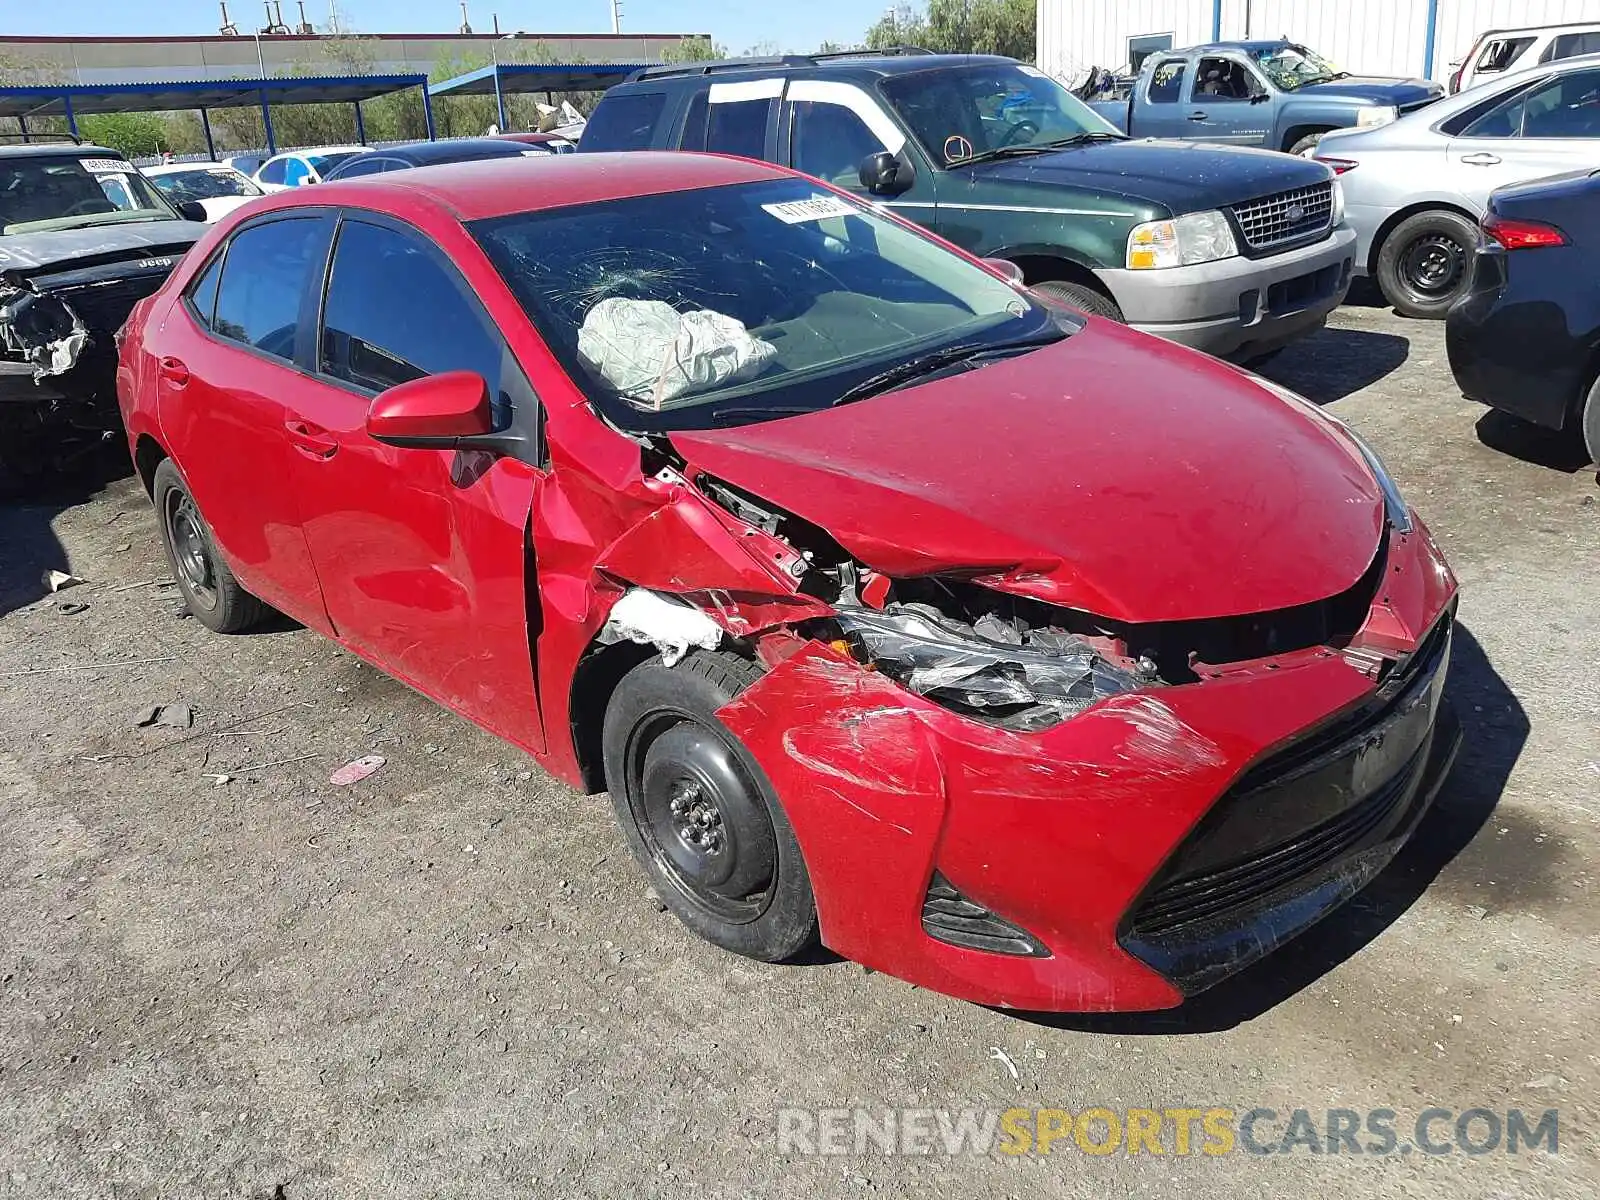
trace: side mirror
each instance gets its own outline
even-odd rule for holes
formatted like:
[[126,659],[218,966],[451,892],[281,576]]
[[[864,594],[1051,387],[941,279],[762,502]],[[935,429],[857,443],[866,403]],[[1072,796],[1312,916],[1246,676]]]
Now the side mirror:
[[1016,264],[1008,260],[996,258],[983,258],[982,263],[993,271],[1002,276],[1014,286],[1021,287],[1025,285],[1025,278],[1022,269]]
[[189,221],[204,223],[210,219],[203,205],[199,201],[191,200],[178,202],[177,211],[182,218]]
[[366,416],[366,433],[376,441],[402,448],[437,449],[470,448],[476,439],[493,438],[493,417],[488,385],[482,377],[471,371],[454,371],[416,379],[383,391],[372,400]]
[[879,151],[864,158],[857,170],[861,184],[869,193],[876,195],[900,195],[912,187],[913,179],[909,163],[903,162],[898,156],[887,151]]

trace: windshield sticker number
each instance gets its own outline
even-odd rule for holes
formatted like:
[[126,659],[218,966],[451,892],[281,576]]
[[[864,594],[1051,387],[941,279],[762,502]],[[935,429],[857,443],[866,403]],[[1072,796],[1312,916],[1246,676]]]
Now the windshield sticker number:
[[852,205],[837,197],[817,196],[807,200],[775,203],[762,205],[763,210],[787,224],[794,224],[857,215],[858,210]]
[[93,158],[88,158],[80,160],[84,168],[91,173],[128,173],[134,170],[133,166],[128,162],[124,160]]

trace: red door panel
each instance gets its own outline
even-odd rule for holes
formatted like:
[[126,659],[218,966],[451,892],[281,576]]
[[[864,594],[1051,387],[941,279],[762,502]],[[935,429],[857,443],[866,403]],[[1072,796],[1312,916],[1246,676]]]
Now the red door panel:
[[303,378],[293,367],[204,332],[186,303],[175,303],[151,347],[158,360],[158,414],[163,433],[227,561],[245,588],[275,607],[320,632],[331,633],[291,482],[290,445],[284,430],[290,413],[284,399]]

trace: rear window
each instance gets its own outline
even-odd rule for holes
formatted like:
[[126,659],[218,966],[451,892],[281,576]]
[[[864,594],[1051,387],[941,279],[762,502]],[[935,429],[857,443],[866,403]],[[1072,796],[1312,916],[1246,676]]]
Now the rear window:
[[664,92],[636,91],[610,95],[603,99],[586,125],[581,140],[581,149],[588,151],[624,151],[648,149],[652,143],[654,130],[665,108],[666,96]]
[[1555,38],[1543,57],[1545,61],[1552,61],[1600,52],[1600,30],[1560,35]]

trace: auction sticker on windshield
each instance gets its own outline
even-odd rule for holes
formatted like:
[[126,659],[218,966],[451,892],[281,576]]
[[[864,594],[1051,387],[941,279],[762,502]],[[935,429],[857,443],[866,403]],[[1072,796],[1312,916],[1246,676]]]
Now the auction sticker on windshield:
[[119,173],[129,172],[134,169],[130,163],[124,160],[93,158],[88,158],[80,160],[84,168],[92,173],[106,172]]
[[806,200],[775,203],[761,205],[764,210],[785,223],[794,224],[809,221],[857,215],[858,211],[854,206],[836,197],[817,196]]

